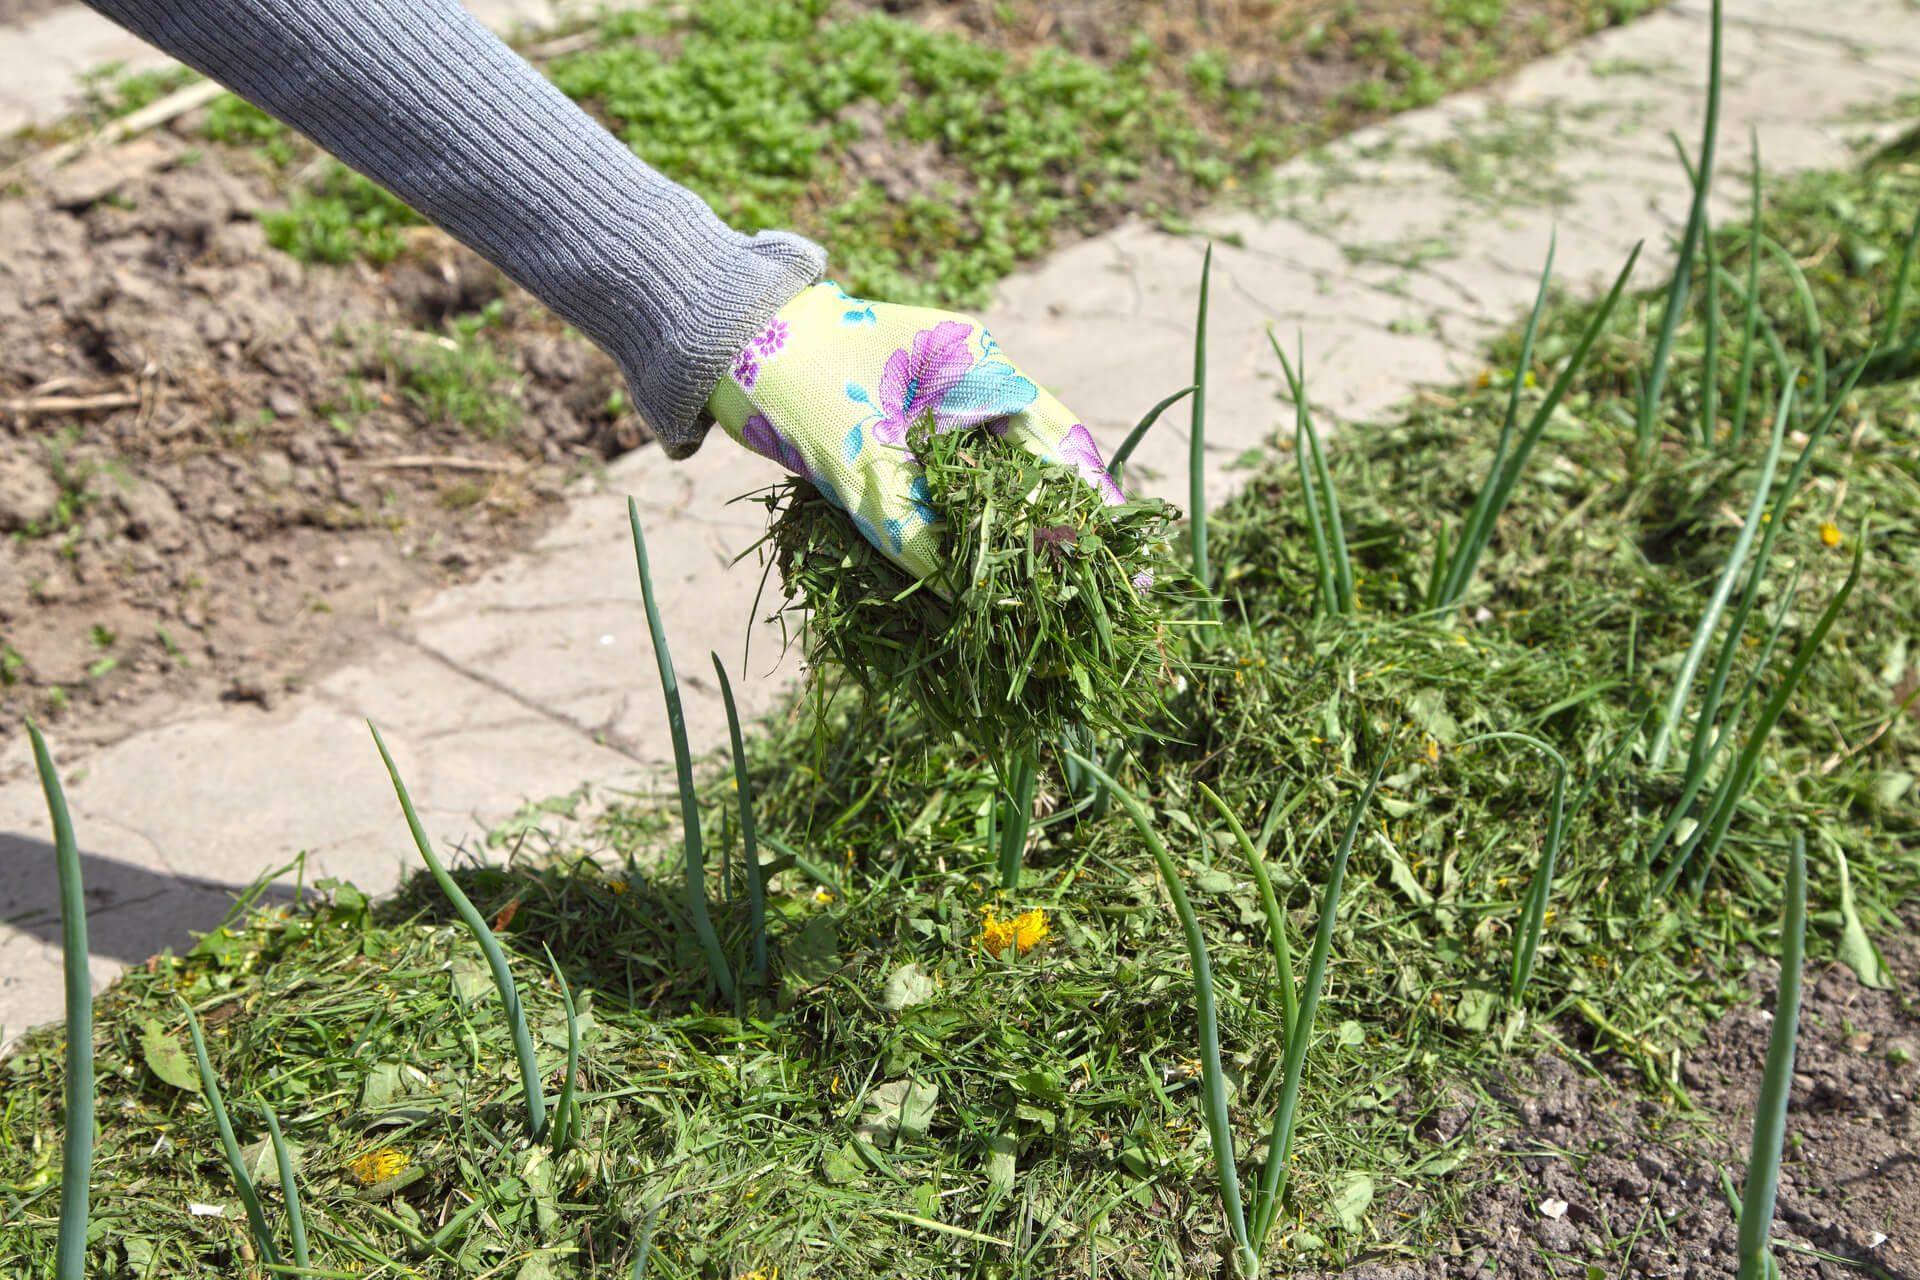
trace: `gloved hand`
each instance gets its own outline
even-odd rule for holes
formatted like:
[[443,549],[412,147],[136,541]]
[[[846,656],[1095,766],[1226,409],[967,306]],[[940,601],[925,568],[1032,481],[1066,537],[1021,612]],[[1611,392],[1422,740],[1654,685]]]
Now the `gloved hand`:
[[1042,458],[1071,465],[1113,505],[1124,500],[1086,426],[1006,359],[988,331],[972,318],[937,310],[861,300],[827,281],[806,289],[783,307],[739,355],[708,401],[708,410],[734,439],[806,478],[852,519],[868,541],[916,578],[933,573],[941,545],[923,474],[905,445],[908,427],[931,411],[938,431],[981,427],[1014,438]]

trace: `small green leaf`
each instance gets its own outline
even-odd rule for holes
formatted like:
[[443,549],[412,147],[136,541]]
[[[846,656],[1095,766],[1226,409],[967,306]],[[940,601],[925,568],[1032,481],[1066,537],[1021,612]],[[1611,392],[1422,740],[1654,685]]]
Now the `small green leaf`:
[[362,1082],[361,1107],[370,1110],[383,1108],[395,1098],[403,1094],[400,1064],[388,1062],[377,1062]]
[[1431,907],[1435,898],[1419,881],[1408,862],[1395,846],[1383,837],[1379,842],[1384,850],[1388,861],[1390,880],[1394,887],[1407,897],[1416,907]]
[[1191,882],[1195,892],[1211,895],[1229,893],[1235,888],[1236,882],[1233,876],[1220,870],[1205,870],[1194,876]]
[[1416,726],[1442,746],[1452,746],[1459,740],[1460,726],[1448,709],[1444,696],[1437,689],[1423,688],[1412,695],[1407,702],[1407,711]]
[[1485,1031],[1490,1025],[1498,1003],[1491,989],[1470,988],[1463,993],[1455,1009],[1454,1020],[1461,1028],[1471,1031]]
[[1860,919],[1851,886],[1848,865],[1844,853],[1836,845],[1835,850],[1839,880],[1839,903],[1843,924],[1842,933],[1837,952],[1838,959],[1850,969],[1863,986],[1878,989],[1893,989],[1894,983],[1891,972]]
[[896,1013],[913,1006],[927,1002],[934,995],[934,983],[918,963],[909,963],[897,967],[888,978],[883,988],[880,1003],[883,1010]]
[[831,1185],[847,1185],[860,1179],[866,1168],[858,1157],[851,1143],[846,1143],[825,1153],[821,1163],[821,1175]]
[[917,1142],[925,1137],[938,1099],[938,1085],[905,1079],[880,1084],[868,1094],[861,1121],[855,1128],[855,1136],[882,1150],[897,1144]]
[[456,953],[450,963],[453,996],[461,1006],[470,1008],[490,998],[495,990],[491,971],[477,955],[464,950]]
[[1051,1102],[1062,1102],[1066,1096],[1065,1089],[1057,1076],[1043,1068],[1036,1067],[1015,1076],[1012,1081],[1016,1089],[1025,1094]]
[[202,1088],[196,1064],[178,1037],[166,1032],[157,1020],[149,1018],[145,1021],[141,1038],[142,1052],[148,1068],[163,1082],[183,1091],[199,1094]]
[[1006,1195],[1012,1188],[1017,1170],[1017,1144],[1013,1134],[1003,1134],[989,1136],[988,1143],[987,1181],[990,1195]]
[[782,949],[787,973],[804,985],[814,985],[827,980],[843,966],[837,951],[837,926],[833,917],[824,912],[811,918],[793,940]]
[[537,1251],[528,1256],[521,1264],[514,1274],[514,1280],[556,1280],[558,1274],[552,1266],[551,1255],[543,1251]]
[[241,1148],[242,1163],[248,1176],[256,1185],[272,1185],[277,1183],[278,1173],[275,1154],[269,1137],[263,1137]]
[[1363,1230],[1375,1190],[1373,1179],[1366,1173],[1352,1173],[1344,1179],[1334,1197],[1332,1209],[1343,1230],[1351,1234]]

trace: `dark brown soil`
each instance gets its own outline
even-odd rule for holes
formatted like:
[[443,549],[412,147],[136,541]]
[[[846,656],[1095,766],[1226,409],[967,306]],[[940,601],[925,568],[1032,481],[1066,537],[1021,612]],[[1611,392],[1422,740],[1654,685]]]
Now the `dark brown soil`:
[[[1421,1264],[1368,1261],[1344,1274],[1360,1280],[1437,1280],[1441,1277],[1674,1277],[1685,1280],[1732,1277],[1737,1270],[1736,1220],[1727,1196],[1741,1190],[1755,1102],[1769,1041],[1778,970],[1769,964],[1750,977],[1751,1002],[1732,1009],[1683,1060],[1681,1080],[1693,1110],[1652,1099],[1635,1077],[1595,1078],[1554,1057],[1539,1061],[1528,1080],[1495,1090],[1521,1123],[1503,1138],[1505,1173],[1468,1200],[1457,1235]],[[1868,1276],[1908,1280],[1920,1273],[1920,1017],[1902,993],[1920,985],[1920,943],[1910,920],[1906,929],[1881,941],[1900,990],[1865,989],[1844,966],[1811,969],[1807,975],[1774,1233],[1783,1274],[1829,1278]],[[1473,1107],[1464,1103],[1433,1118],[1442,1141],[1474,1126]]]
[[[97,163],[86,159],[0,204],[0,469],[0,736],[14,732],[23,713],[64,719],[67,736],[109,738],[136,726],[152,693],[270,701],[303,672],[351,647],[365,628],[437,585],[471,574],[536,533],[569,476],[643,439],[638,419],[607,409],[620,380],[611,361],[559,325],[478,258],[436,232],[422,230],[415,250],[392,268],[305,268],[267,246],[252,213],[271,197],[264,185],[164,137],[144,139]],[[497,385],[475,389],[518,404],[517,423],[488,433],[416,400],[408,369],[451,343],[443,322],[497,298],[501,306],[480,341],[498,354]]]

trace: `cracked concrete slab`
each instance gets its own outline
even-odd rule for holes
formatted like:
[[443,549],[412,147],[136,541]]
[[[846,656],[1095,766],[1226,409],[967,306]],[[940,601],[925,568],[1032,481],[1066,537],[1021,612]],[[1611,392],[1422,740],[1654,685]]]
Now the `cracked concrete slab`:
[[[774,709],[800,669],[775,627],[753,622],[760,566],[729,563],[761,534],[762,508],[728,501],[777,478],[773,467],[718,438],[686,464],[641,450],[574,495],[564,518],[530,551],[406,616],[354,667],[332,673],[281,710],[193,709],[173,723],[64,764],[92,886],[95,982],[219,919],[231,888],[307,849],[311,874],[346,874],[370,890],[386,889],[415,857],[361,717],[379,718],[434,838],[450,844],[576,785],[656,790],[669,749],[626,525],[624,495],[640,500],[696,752],[724,742],[724,721],[706,653],[722,653],[748,716]],[[1207,497],[1219,502],[1241,479],[1225,466],[1293,421],[1265,330],[1304,334],[1309,395],[1328,426],[1365,421],[1418,388],[1479,373],[1485,339],[1531,304],[1549,238],[1559,231],[1554,281],[1573,294],[1604,288],[1638,239],[1647,242],[1636,284],[1660,280],[1689,197],[1666,131],[1697,147],[1708,36],[1705,4],[1687,1],[1525,68],[1505,82],[1366,129],[1279,170],[1270,210],[1222,207],[1195,218],[1196,236],[1129,222],[1007,280],[984,318],[1007,349],[1113,444],[1149,405],[1192,379],[1192,329],[1205,236],[1216,239],[1210,337]],[[1729,74],[1715,216],[1744,217],[1746,133],[1757,130],[1768,175],[1846,163],[1890,96],[1920,89],[1920,10],[1900,0],[1841,0],[1815,19],[1795,0],[1734,0],[1727,36]],[[15,1030],[58,1013],[58,962],[44,809],[35,784],[0,784],[0,888],[0,1025]],[[1185,505],[1188,411],[1173,409],[1136,452],[1128,477]]]

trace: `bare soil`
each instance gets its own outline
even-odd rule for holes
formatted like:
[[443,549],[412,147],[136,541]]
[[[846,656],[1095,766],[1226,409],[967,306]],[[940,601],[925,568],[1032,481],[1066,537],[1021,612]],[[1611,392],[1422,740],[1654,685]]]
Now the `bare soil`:
[[[431,588],[470,575],[539,532],[569,477],[644,439],[638,419],[608,410],[621,381],[611,361],[508,285],[489,265],[437,232],[422,231],[415,250],[391,268],[306,268],[268,246],[253,213],[272,198],[264,183],[164,135],[103,159],[104,173],[79,163],[0,205],[0,450],[0,736],[15,731],[22,713],[60,718],[69,737],[111,738],[166,710],[150,697],[274,699],[303,673],[351,649],[358,635]],[[407,369],[451,343],[442,322],[498,299],[502,305],[484,337],[503,361],[499,385],[473,389],[518,404],[518,424],[489,434],[416,399]]]
[[[1370,1260],[1344,1273],[1356,1280],[1405,1280],[1468,1277],[1674,1277],[1678,1280],[1723,1280],[1738,1271],[1736,1216],[1728,1199],[1742,1190],[1753,1112],[1770,1037],[1778,969],[1767,964],[1750,976],[1751,998],[1711,1026],[1680,1067],[1685,1099],[1672,1107],[1650,1096],[1615,1058],[1583,1045],[1613,1077],[1589,1075],[1558,1057],[1542,1058],[1525,1081],[1504,1082],[1491,1091],[1522,1123],[1502,1140],[1511,1172],[1469,1198],[1457,1234],[1421,1264]],[[1806,977],[1774,1236],[1783,1274],[1827,1278],[1870,1276],[1902,1280],[1920,1273],[1920,1016],[1906,994],[1920,987],[1920,938],[1911,919],[1880,940],[1899,987],[1888,992],[1864,987],[1841,965],[1811,970]],[[1474,1107],[1464,1101],[1429,1118],[1432,1138],[1443,1142],[1475,1126]]]

